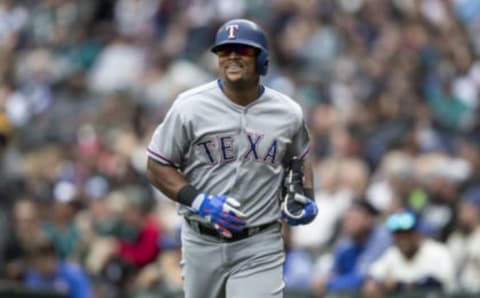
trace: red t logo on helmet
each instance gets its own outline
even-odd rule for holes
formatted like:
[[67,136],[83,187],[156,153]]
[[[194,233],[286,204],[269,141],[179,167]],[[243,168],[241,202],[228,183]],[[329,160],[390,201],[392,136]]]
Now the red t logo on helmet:
[[239,31],[239,25],[235,24],[231,24],[233,25],[228,25],[226,28],[227,31],[229,32],[228,37],[229,39],[233,39],[236,38],[235,33],[238,29]]

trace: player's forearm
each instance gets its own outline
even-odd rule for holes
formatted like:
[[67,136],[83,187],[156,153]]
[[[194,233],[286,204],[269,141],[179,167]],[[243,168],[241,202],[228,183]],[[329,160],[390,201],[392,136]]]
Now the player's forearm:
[[187,180],[172,166],[162,164],[158,162],[153,159],[149,158],[147,165],[147,176],[151,184],[153,185],[169,198],[177,202],[177,195],[180,190],[188,184]]
[[306,194],[309,198],[311,195],[311,199],[314,199],[313,184],[313,169],[312,162],[311,158],[307,157],[304,161],[303,166],[304,174],[304,178],[303,185],[305,192],[305,196]]

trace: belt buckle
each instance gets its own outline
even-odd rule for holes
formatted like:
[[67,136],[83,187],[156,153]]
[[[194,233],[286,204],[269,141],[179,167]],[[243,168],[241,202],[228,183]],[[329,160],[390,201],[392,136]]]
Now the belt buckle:
[[196,232],[200,234],[202,234],[201,227],[200,228],[200,223],[197,221],[186,219],[187,224]]
[[248,236],[251,236],[259,232],[260,231],[260,227],[256,226],[258,227],[253,227],[248,229],[248,233],[247,231]]

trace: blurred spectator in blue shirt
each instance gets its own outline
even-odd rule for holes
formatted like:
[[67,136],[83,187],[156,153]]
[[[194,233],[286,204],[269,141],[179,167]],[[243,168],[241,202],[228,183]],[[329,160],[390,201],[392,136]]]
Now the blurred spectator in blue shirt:
[[314,281],[314,289],[317,294],[321,296],[326,292],[353,291],[360,289],[362,285],[371,264],[380,257],[383,253],[391,244],[391,237],[387,230],[381,226],[377,226],[377,221],[378,211],[367,201],[361,200],[355,202],[346,213],[343,219],[343,231],[346,237],[335,247],[334,254],[334,264],[329,275],[321,277]]
[[34,248],[29,253],[29,268],[26,273],[24,280],[26,286],[40,290],[52,290],[61,293],[65,293],[71,298],[92,298],[91,285],[89,278],[81,267],[75,264],[66,262],[61,262],[56,256],[54,246],[49,242],[45,241]]
[[284,266],[284,278],[287,290],[302,291],[309,290],[311,285],[314,271],[314,264],[313,259],[306,249],[293,245],[291,237],[292,232],[290,227],[287,225],[283,226],[284,243],[286,251],[286,256]]

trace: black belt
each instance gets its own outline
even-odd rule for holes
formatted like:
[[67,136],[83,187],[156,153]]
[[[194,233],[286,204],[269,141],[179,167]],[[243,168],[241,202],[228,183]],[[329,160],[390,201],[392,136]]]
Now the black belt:
[[185,218],[185,220],[192,229],[201,234],[211,236],[224,241],[229,242],[233,242],[241,240],[247,238],[256,234],[278,223],[278,221],[275,221],[253,227],[248,227],[238,232],[231,232],[233,237],[229,238],[224,236],[218,232],[212,227],[210,227],[205,224],[192,220]]

